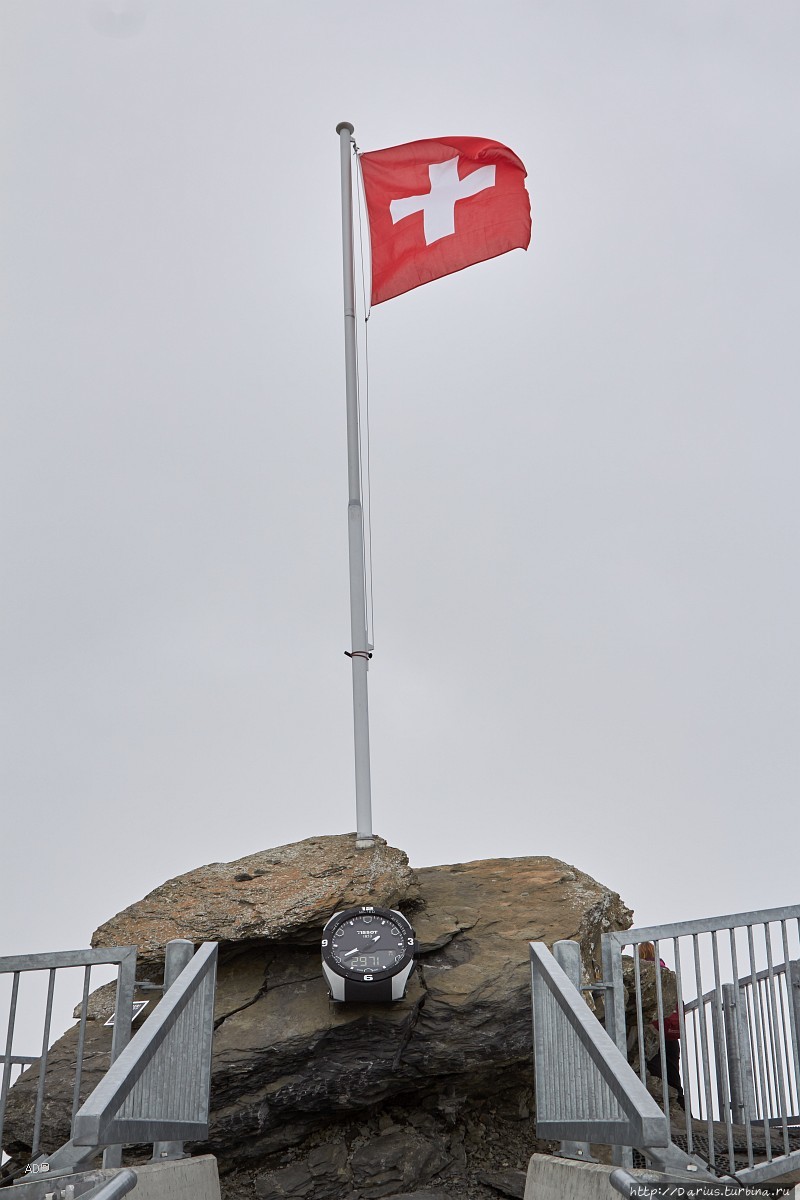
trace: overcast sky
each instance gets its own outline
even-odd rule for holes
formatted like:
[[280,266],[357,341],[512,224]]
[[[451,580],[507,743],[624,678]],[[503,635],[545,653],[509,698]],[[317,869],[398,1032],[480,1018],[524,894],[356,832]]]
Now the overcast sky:
[[370,681],[374,827],[418,866],[497,856],[553,854],[620,891],[641,924],[797,902],[800,640],[798,352],[800,9],[792,0],[603,0],[280,4],[259,0],[1,0],[2,175],[2,858],[2,954],[80,947],[106,918],[178,872],[306,837],[355,829],[347,575],[347,502],[337,121],[351,120],[364,150],[449,134],[489,136],[507,144],[526,162],[533,215],[532,245],[378,306],[369,320],[375,639]]

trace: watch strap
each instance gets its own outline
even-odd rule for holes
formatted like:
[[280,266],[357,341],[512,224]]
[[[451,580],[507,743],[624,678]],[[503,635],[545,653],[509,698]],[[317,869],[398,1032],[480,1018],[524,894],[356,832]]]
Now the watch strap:
[[344,978],[344,1002],[361,1002],[380,1003],[391,1002],[393,998],[392,991],[392,977],[368,982]]

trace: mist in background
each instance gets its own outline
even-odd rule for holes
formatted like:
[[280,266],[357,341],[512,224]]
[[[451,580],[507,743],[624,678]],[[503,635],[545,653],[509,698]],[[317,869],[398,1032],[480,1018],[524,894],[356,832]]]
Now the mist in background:
[[797,376],[800,9],[791,2],[549,2],[278,5],[261,0],[4,0],[0,13],[2,465],[2,955],[86,946],[94,927],[174,874],[310,836],[355,829],[349,644],[338,122],[349,119],[364,150],[445,134],[486,136],[506,143],[526,162],[533,214],[532,245],[377,306],[368,322],[375,650],[370,676],[374,830],[420,865],[546,853],[575,865],[621,893],[641,925],[796,902],[800,581]]

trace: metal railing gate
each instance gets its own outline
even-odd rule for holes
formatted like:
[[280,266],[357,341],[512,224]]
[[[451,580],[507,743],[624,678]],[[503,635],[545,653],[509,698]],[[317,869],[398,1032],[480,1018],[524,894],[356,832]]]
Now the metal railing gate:
[[[613,1145],[618,1165],[631,1166],[635,1149],[658,1168],[750,1183],[788,1182],[800,1177],[800,906],[606,933],[602,937],[603,979],[581,981],[578,943],[557,943],[555,960],[543,944],[531,943],[538,1134],[565,1142],[561,1152],[577,1157],[588,1157],[590,1142]],[[589,1010],[581,992],[604,995],[605,1032]],[[680,1054],[668,1055],[669,1027],[676,1027]],[[654,1007],[648,1012],[644,997],[647,988],[654,993]]]
[[[81,1089],[86,1028],[88,1013],[92,968],[104,965],[117,965],[115,1014],[110,1053],[112,1063],[130,1041],[136,966],[136,947],[117,947],[109,949],[93,949],[24,955],[0,958],[0,974],[11,974],[11,990],[4,1053],[0,1058],[3,1068],[0,1089],[0,1148],[3,1144],[4,1123],[13,1068],[39,1063],[37,1090],[34,1113],[31,1158],[36,1159],[39,1154],[55,984],[58,970],[83,967],[83,990],[79,1023],[77,1055],[72,1104],[72,1122],[77,1114]],[[39,1058],[12,1054],[21,979],[25,973],[47,972],[47,993]],[[120,1164],[121,1147],[108,1146],[104,1155],[104,1166],[113,1167]]]
[[[79,951],[0,959],[0,972],[11,972],[13,977],[0,1100],[0,1147],[13,1066],[37,1062],[12,1053],[20,977],[23,971],[48,971],[48,989],[33,1122],[31,1161],[25,1170],[35,1175],[78,1171],[104,1150],[103,1166],[119,1167],[123,1145],[153,1142],[153,1159],[182,1157],[184,1140],[207,1138],[217,943],[206,942],[195,952],[192,943],[179,938],[166,947],[163,998],[132,1038],[131,1019],[135,980],[135,947]],[[51,1153],[39,1153],[47,1070],[55,975],[59,968],[84,966],[84,984],[78,1031],[70,1140]],[[80,1098],[91,966],[110,963],[119,965],[110,1065],[106,1074],[81,1105]]]

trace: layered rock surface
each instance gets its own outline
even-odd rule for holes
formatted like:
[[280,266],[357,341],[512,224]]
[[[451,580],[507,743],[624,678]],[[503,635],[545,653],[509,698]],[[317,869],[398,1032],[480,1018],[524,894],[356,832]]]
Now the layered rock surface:
[[[220,942],[209,1149],[218,1155],[227,1198],[258,1195],[263,1200],[288,1196],[356,1200],[413,1195],[512,1196],[534,1146],[528,942],[576,939],[589,975],[599,974],[600,937],[605,930],[629,927],[631,915],[619,896],[570,865],[548,857],[490,860],[412,870],[404,853],[379,841],[372,851],[356,851],[353,834],[312,839],[249,856],[231,864],[211,864],[170,881],[99,928],[92,945],[136,944],[140,951],[139,979],[157,979],[165,942],[174,937]],[[404,1002],[386,1006],[331,1004],[320,968],[319,941],[322,926],[334,911],[361,902],[401,909],[416,928],[419,960]],[[42,1144],[51,1149],[68,1139],[77,1029],[70,1030],[52,1050]],[[29,1129],[36,1079],[29,1071],[10,1092],[4,1148],[19,1162],[29,1151]],[[98,1081],[107,1062],[111,1031],[102,1025],[110,999],[97,994],[89,1008],[84,1092]]]
[[164,945],[173,938],[188,938],[198,943],[208,940],[237,945],[270,941],[306,944],[319,941],[320,929],[335,910],[372,901],[389,908],[418,899],[418,888],[406,854],[378,839],[371,851],[355,851],[354,835],[336,835],[306,840],[253,854],[229,863],[212,863],[170,880],[99,927],[92,937],[92,947],[136,945],[140,964],[163,964]]

